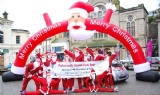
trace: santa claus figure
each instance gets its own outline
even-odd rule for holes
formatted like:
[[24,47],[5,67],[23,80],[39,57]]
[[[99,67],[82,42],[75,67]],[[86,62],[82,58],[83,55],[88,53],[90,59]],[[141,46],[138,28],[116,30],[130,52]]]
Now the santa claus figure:
[[92,69],[91,72],[90,76],[87,78],[85,82],[86,82],[87,86],[87,88],[81,89],[74,89],[71,91],[76,92],[118,92],[118,87],[114,88],[103,88],[100,86],[98,80],[97,82],[97,78],[96,73],[94,69]]
[[87,52],[85,52],[84,55],[84,61],[87,62],[91,61],[90,57],[89,57]]
[[[73,62],[83,62],[84,61],[84,57],[83,53],[79,48],[75,48],[74,53],[70,52],[71,51],[65,50],[63,47],[64,52],[72,58]],[[82,89],[82,82],[81,78],[78,78],[78,83],[79,89]],[[73,83],[74,83],[74,82],[73,81]]]
[[92,56],[92,60],[95,61],[99,61],[104,60],[105,57],[101,54],[99,54],[97,49],[91,50],[86,44],[86,51]]
[[69,92],[66,90],[53,90],[52,87],[57,84],[59,84],[60,80],[60,79],[59,77],[57,81],[55,81],[55,80],[51,78],[51,75],[48,71],[47,73],[47,77],[45,78],[37,78],[38,82],[41,84],[41,88],[35,91],[27,91],[21,92],[21,95],[39,95],[44,94],[42,95],[55,94],[65,94]]
[[92,31],[86,30],[86,27],[84,23],[85,23],[85,19],[87,18],[89,13],[95,10],[95,12],[97,8],[95,8],[87,3],[79,1],[80,2],[77,2],[70,7],[69,11],[69,15],[68,26],[67,28],[69,31],[70,36],[76,40],[85,40],[93,36],[95,32],[96,31]]
[[[56,70],[55,71],[56,67],[55,69],[54,66],[57,62],[60,62],[60,60],[57,56],[57,53],[55,52],[54,51],[51,57],[50,64],[50,65],[48,69],[50,70],[52,75],[57,76],[57,73],[55,72]],[[58,83],[56,89],[58,90],[59,85]],[[57,80],[57,78],[52,78],[55,80]]]
[[[24,78],[22,86],[22,90],[19,92],[21,92],[25,91],[29,81],[31,80],[33,76],[35,76],[37,72],[41,69],[41,65],[39,64],[41,64],[41,60],[38,58],[36,58],[35,62],[28,64],[25,71],[24,76]],[[38,81],[33,78],[34,81],[36,85],[36,89],[39,89],[39,83],[36,82]]]

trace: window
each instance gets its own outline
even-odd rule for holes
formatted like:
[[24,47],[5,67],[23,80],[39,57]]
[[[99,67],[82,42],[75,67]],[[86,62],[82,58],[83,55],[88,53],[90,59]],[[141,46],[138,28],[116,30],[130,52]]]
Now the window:
[[0,43],[4,43],[4,36],[2,31],[0,31]]
[[58,46],[56,47],[52,47],[52,50],[56,52],[61,52],[62,50],[62,46]]
[[133,15],[129,15],[127,21],[127,30],[130,35],[135,36],[135,23]]
[[16,44],[20,44],[20,36],[16,36]]
[[104,35],[106,34],[100,33],[95,33],[94,36],[94,38],[104,38]]

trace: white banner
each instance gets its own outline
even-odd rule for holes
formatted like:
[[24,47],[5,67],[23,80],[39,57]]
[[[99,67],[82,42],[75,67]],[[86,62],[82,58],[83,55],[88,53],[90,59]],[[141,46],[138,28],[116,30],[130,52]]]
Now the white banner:
[[103,61],[99,61],[83,62],[58,62],[54,65],[49,67],[48,69],[52,70],[50,71],[53,78],[57,78],[59,76],[62,78],[73,78],[84,77],[88,77],[90,74],[92,68],[94,69],[97,75],[101,74],[103,71],[108,70],[109,65],[109,61],[107,60]]

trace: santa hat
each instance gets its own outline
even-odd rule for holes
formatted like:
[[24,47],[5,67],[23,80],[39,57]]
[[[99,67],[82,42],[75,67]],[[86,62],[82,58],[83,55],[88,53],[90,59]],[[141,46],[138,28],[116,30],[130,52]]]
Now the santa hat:
[[97,52],[99,50],[95,49],[94,48],[93,52]]
[[93,69],[92,68],[91,73],[95,73],[95,70]]
[[77,12],[81,14],[82,17],[87,18],[89,13],[93,11],[98,11],[97,7],[95,8],[91,5],[87,3],[81,1],[77,1],[79,2],[74,3],[70,8],[69,10],[70,14],[74,13],[78,13]]
[[54,51],[52,55],[57,55],[56,51],[55,53]]
[[50,52],[46,52],[45,54],[50,54]]
[[73,50],[78,51],[79,51],[79,48],[76,48]]

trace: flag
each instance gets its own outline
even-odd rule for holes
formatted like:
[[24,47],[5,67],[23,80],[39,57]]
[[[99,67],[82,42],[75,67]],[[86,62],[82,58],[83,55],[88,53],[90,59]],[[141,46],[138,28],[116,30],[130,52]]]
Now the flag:
[[149,64],[152,64],[152,59],[151,61],[152,53],[152,38],[147,44],[147,61],[151,63]]

